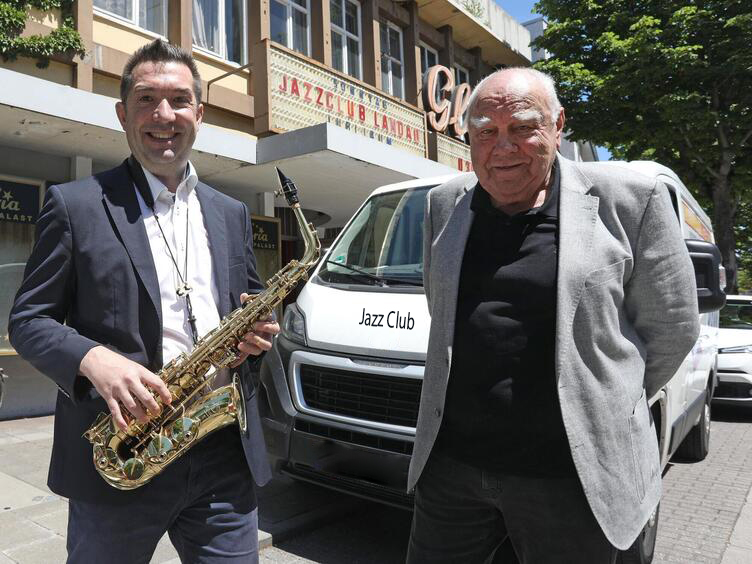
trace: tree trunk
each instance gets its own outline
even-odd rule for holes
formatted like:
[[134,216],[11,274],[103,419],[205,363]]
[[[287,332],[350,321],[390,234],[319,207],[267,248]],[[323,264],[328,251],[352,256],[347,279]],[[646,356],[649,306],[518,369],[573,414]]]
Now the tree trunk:
[[715,180],[713,187],[714,216],[713,220],[716,243],[720,250],[723,264],[726,270],[726,277],[727,283],[726,294],[738,294],[737,279],[736,240],[734,229],[737,207],[728,175],[719,175]]

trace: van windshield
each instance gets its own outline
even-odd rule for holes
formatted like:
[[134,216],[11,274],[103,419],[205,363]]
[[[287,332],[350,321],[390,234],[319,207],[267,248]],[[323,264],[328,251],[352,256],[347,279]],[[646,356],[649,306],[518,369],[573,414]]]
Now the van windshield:
[[328,255],[318,274],[322,281],[334,283],[391,286],[423,286],[423,217],[426,194],[431,187],[418,188],[380,194],[369,199],[340,237]]

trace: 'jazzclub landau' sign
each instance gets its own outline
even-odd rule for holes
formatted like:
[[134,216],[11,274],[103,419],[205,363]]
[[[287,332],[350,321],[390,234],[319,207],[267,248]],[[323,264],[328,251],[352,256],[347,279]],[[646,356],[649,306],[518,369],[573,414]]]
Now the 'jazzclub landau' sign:
[[288,131],[320,123],[331,123],[345,129],[423,157],[426,151],[424,118],[422,113],[367,88],[355,81],[336,74],[276,47],[271,45],[269,56],[271,107],[271,128]]
[[0,221],[5,222],[32,224],[36,222],[39,211],[39,187],[36,185],[23,184],[4,180],[0,180]]

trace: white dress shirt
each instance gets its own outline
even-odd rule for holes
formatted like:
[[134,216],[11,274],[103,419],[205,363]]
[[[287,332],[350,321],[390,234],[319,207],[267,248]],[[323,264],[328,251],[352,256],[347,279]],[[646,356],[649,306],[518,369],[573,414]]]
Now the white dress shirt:
[[[182,353],[189,353],[193,348],[193,341],[185,296],[181,297],[175,292],[181,283],[181,276],[192,289],[190,297],[199,339],[219,324],[219,296],[213,268],[213,260],[201,206],[195,190],[198,179],[193,165],[189,162],[185,177],[173,195],[159,179],[144,168],[143,171],[154,199],[154,212],[147,206],[140,193],[136,190],[159,282],[162,317],[162,351],[165,364]],[[214,388],[226,383],[227,375],[220,373],[214,383]],[[179,269],[179,273],[170,255],[170,249]],[[187,257],[187,276],[185,271]],[[164,234],[160,233],[160,225]]]

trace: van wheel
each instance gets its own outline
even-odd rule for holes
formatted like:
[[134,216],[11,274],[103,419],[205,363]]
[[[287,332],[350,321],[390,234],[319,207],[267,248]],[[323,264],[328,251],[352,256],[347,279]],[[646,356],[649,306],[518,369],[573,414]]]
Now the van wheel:
[[638,537],[630,548],[624,551],[620,551],[617,561],[618,564],[650,564],[653,560],[656,542],[659,517],[659,506],[657,506],[643,529]]
[[701,417],[697,424],[693,427],[680,445],[676,452],[677,457],[690,462],[698,462],[704,460],[707,456],[709,452],[711,417],[711,399],[712,401],[710,386],[705,390],[705,397]]

